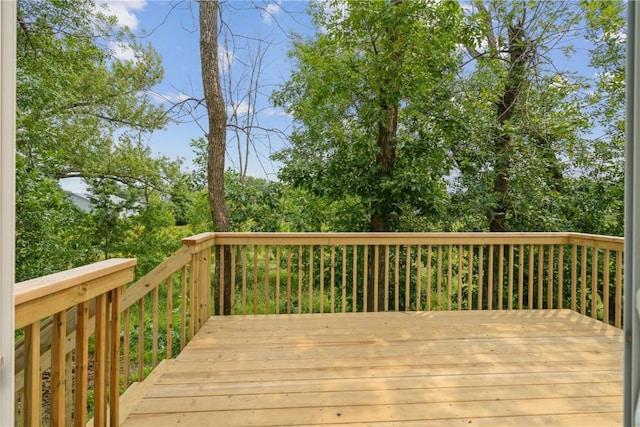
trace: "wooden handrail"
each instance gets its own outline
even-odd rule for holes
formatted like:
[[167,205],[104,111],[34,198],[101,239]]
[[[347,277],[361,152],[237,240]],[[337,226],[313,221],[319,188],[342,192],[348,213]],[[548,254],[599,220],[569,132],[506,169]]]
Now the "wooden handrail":
[[622,260],[624,238],[567,232],[553,233],[519,233],[217,233],[197,236],[198,244],[235,247],[232,253],[232,295],[236,314],[279,312],[286,305],[286,311],[364,310],[433,309],[473,309],[560,308],[565,306],[621,327]]
[[93,353],[94,361],[94,412],[97,425],[106,426],[108,412],[111,419],[119,420],[118,407],[120,364],[120,326],[119,315],[121,294],[126,284],[132,281],[136,259],[112,259],[16,284],[15,299],[15,329],[24,328],[23,362],[17,365],[23,366],[24,388],[19,392],[20,410],[22,425],[41,425],[42,384],[41,353],[42,321],[53,318],[50,322],[51,398],[51,425],[65,425],[69,420],[65,408],[70,406],[65,388],[66,374],[69,362],[66,358],[68,347],[68,313],[76,311],[77,321],[73,328],[75,335],[75,402],[73,406],[74,425],[85,425],[87,420],[87,411],[89,348],[89,306],[94,303],[96,333]]
[[[140,381],[161,359],[175,356],[175,347],[181,350],[211,314],[211,276],[214,266],[212,251],[228,246],[231,259],[232,305],[236,314],[362,310],[385,310],[570,308],[620,327],[622,322],[622,270],[624,238],[574,233],[216,233],[201,234],[182,239],[183,247],[123,291],[122,285],[131,281],[135,260],[110,260],[26,282],[16,285],[16,328],[24,327],[26,337],[16,348],[16,383],[19,391],[24,425],[35,422],[37,416],[33,404],[40,386],[39,376],[32,374],[52,367],[59,380],[62,360],[73,352],[82,356],[88,350],[85,341],[94,330],[123,324],[122,341],[102,335],[95,337],[102,353],[109,342],[120,342],[124,390],[134,381]],[[108,418],[103,405],[96,409],[94,423],[99,426]],[[117,399],[116,391],[96,390],[100,401]],[[374,289],[366,285],[372,280],[381,280]],[[101,381],[109,375],[101,370],[97,378]],[[77,369],[82,380],[84,373],[82,363]],[[152,355],[150,362],[145,355],[150,351]],[[81,396],[76,405],[83,405]]]

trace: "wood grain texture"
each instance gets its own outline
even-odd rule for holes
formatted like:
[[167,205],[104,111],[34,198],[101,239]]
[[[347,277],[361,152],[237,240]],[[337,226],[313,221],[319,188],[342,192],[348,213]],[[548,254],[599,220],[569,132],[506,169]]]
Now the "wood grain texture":
[[492,311],[381,313],[353,313],[211,317],[177,359],[164,362],[161,371],[147,379],[122,426],[179,426],[364,425],[396,426],[409,425],[555,425],[619,425],[622,421],[622,385],[623,331],[569,310],[528,310],[524,311]]

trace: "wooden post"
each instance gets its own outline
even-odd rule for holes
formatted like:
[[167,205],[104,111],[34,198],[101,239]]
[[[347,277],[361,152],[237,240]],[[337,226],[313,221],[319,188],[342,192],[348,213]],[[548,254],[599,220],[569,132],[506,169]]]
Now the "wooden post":
[[22,411],[24,415],[25,426],[39,426],[41,423],[41,389],[40,354],[40,322],[39,320],[25,327],[25,353],[27,358],[25,366],[25,389],[24,398],[22,401]]
[[65,390],[66,379],[65,362],[66,338],[66,323],[67,317],[66,312],[56,313],[53,318],[53,341],[52,345],[51,394],[51,425],[54,427],[61,427],[65,425],[65,400],[66,395]]
[[110,334],[111,339],[110,356],[110,362],[109,382],[110,386],[109,395],[109,421],[110,427],[115,427],[119,425],[119,404],[120,382],[120,305],[122,292],[124,291],[124,286],[114,289],[111,293],[111,311]]

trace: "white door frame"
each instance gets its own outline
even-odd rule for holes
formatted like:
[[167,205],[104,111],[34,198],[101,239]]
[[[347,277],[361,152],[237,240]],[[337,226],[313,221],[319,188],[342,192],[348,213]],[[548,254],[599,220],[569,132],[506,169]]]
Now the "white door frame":
[[0,1],[0,160],[0,426],[14,426],[14,313],[15,247],[15,156],[16,88],[16,1]]
[[640,21],[640,5],[635,1],[628,1],[628,19],[626,77],[626,115],[625,186],[625,233],[624,322],[624,425],[630,427],[634,425],[640,427],[640,415],[637,411],[638,393],[640,382],[640,312],[636,310],[636,306],[640,310],[640,294],[640,265],[638,261],[640,257],[640,147],[637,143],[640,139],[640,78],[638,74],[640,70],[640,45],[637,41],[640,36],[640,30],[637,25]]

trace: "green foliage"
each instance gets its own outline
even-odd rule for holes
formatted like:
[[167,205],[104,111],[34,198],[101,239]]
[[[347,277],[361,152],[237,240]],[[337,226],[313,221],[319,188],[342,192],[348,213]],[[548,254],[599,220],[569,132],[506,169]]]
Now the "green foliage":
[[[559,2],[529,2],[511,3],[490,1],[475,3],[476,9],[467,17],[469,26],[479,32],[475,42],[465,47],[474,60],[463,71],[458,81],[458,123],[462,123],[451,147],[456,167],[448,225],[444,229],[469,230],[488,230],[488,223],[501,210],[506,214],[504,225],[508,231],[545,231],[574,230],[575,220],[570,214],[575,201],[573,177],[580,175],[580,158],[588,150],[588,143],[583,136],[590,131],[590,113],[583,106],[581,94],[588,86],[585,78],[558,66],[556,58],[573,55],[570,37],[579,34],[582,25],[580,11],[576,5]],[[505,179],[500,183],[508,188],[501,188],[498,179],[502,173]],[[522,28],[522,40],[513,37]],[[522,49],[524,57],[516,56]]]
[[[175,209],[184,209],[185,202],[179,196],[179,163],[165,158],[154,158],[146,142],[149,133],[164,126],[168,116],[150,97],[148,89],[161,81],[163,74],[160,58],[153,48],[137,43],[127,29],[117,29],[114,17],[98,12],[93,1],[53,2],[38,0],[23,0],[18,2],[17,65],[17,148],[18,152],[17,235],[17,276],[19,280],[69,268],[96,260],[97,252],[103,257],[156,253],[153,265],[171,252],[158,252],[147,246],[131,249],[132,238],[140,228],[158,230],[149,224],[166,221],[165,208],[144,211],[134,219],[141,207],[149,208],[151,199],[159,200],[172,189]],[[89,215],[81,214],[67,201],[55,180],[67,177],[81,177],[88,183],[93,210]],[[115,53],[123,48],[129,51],[133,59],[119,59]],[[155,246],[146,238],[148,231],[141,234],[140,244]]]
[[68,198],[56,181],[43,175],[40,171],[25,167],[22,158],[18,155],[16,206],[16,283],[21,281],[67,269],[94,261],[97,254],[87,240],[87,232],[90,225],[88,215],[78,209]]
[[[347,13],[335,2],[313,4],[310,11],[317,28],[314,40],[296,40],[291,54],[298,66],[284,86],[273,94],[274,103],[287,109],[295,118],[296,126],[291,136],[292,145],[274,156],[285,164],[279,175],[282,180],[317,196],[330,200],[350,199],[358,201],[368,215],[398,215],[405,206],[428,216],[446,197],[444,178],[448,171],[448,163],[443,140],[448,138],[446,127],[450,104],[450,86],[457,63],[455,44],[461,12],[456,2],[427,3],[421,2],[353,2],[346,3]],[[398,133],[391,142],[394,160],[388,171],[380,161],[380,129],[389,126],[385,114],[397,107]]]

